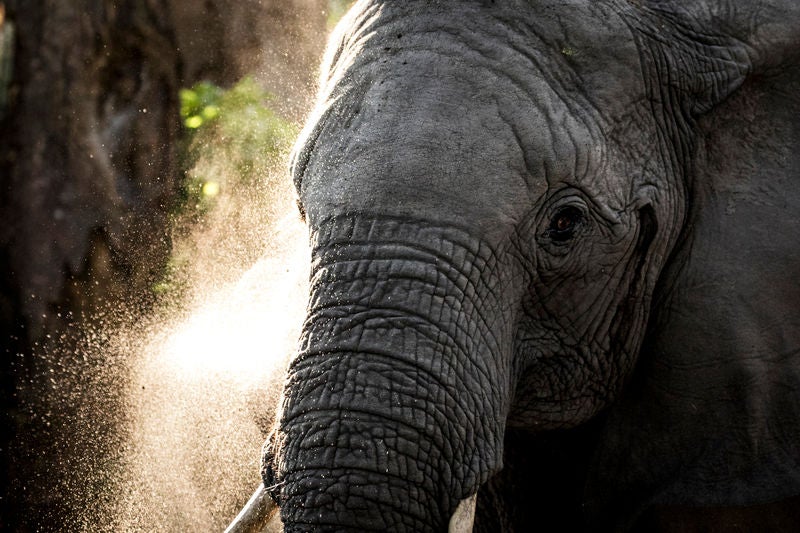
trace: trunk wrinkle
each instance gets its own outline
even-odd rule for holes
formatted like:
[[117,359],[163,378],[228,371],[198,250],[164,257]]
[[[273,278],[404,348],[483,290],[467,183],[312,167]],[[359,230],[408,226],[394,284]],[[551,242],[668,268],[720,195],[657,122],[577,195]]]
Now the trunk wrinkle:
[[298,353],[290,366],[280,424],[274,440],[273,482],[281,483],[282,515],[286,524],[337,523],[342,530],[444,531],[461,498],[472,493],[499,469],[502,459],[502,442],[510,397],[511,363],[499,355],[512,352],[513,308],[504,295],[518,278],[498,279],[501,259],[486,243],[473,244],[463,231],[431,227],[420,229],[398,220],[354,222],[338,219],[318,229],[311,237],[315,242],[310,304]]

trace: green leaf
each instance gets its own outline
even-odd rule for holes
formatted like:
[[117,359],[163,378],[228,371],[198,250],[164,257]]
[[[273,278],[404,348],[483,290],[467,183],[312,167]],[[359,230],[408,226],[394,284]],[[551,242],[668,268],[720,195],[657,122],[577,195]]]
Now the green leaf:
[[202,116],[198,115],[192,115],[185,119],[184,123],[187,128],[194,129],[199,128],[203,124],[204,120]]

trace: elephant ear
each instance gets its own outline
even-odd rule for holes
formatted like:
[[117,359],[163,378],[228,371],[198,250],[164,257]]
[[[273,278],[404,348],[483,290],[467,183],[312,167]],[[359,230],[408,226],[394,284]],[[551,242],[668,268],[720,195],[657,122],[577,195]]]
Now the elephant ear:
[[[714,23],[703,35],[729,34],[750,59],[745,75],[735,87],[711,83],[705,91],[695,91],[694,148],[688,167],[687,217],[681,236],[662,272],[653,301],[649,325],[634,375],[617,403],[609,410],[587,485],[587,508],[595,521],[624,530],[652,506],[750,506],[800,496],[800,176],[800,1],[770,4],[724,2],[726,8],[676,1],[656,3],[669,23],[691,16]],[[725,79],[712,69],[698,72],[699,79]],[[690,6],[676,15],[666,6]]]
[[780,67],[797,56],[800,31],[800,4],[794,0],[777,0],[770,2],[751,2],[744,0],[717,0],[704,2],[695,0],[635,0],[630,3],[637,5],[636,17],[645,22],[641,35],[650,42],[643,47],[655,52],[652,62],[662,79],[680,94],[683,103],[694,116],[707,112],[737,89],[751,73],[768,71]]

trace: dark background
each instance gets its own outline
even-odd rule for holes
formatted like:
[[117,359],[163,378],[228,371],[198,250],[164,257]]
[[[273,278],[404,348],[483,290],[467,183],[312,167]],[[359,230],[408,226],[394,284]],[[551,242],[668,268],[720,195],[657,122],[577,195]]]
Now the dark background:
[[[0,531],[74,531],[73,513],[89,505],[70,487],[83,482],[80,457],[92,456],[95,463],[114,462],[113,446],[122,442],[112,419],[83,420],[88,389],[92,398],[103,398],[103,409],[113,410],[122,384],[99,377],[105,368],[126,362],[106,359],[101,346],[110,340],[96,334],[147,314],[157,302],[152,286],[162,278],[172,249],[171,217],[186,178],[181,155],[180,89],[205,80],[226,88],[248,74],[275,95],[274,107],[287,121],[300,122],[308,109],[329,24],[330,2],[319,0],[10,0],[0,3],[2,13],[0,63],[0,355],[2,388],[2,479],[0,483]],[[103,485],[102,476],[89,481]]]

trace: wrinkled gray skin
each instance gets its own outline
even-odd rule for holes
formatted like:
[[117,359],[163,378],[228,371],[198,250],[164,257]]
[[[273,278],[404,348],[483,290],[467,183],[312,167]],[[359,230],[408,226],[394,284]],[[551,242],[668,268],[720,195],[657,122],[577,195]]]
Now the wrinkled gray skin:
[[318,109],[299,146],[293,172],[313,246],[310,304],[299,349],[289,368],[278,426],[266,448],[263,477],[279,503],[286,531],[443,531],[459,502],[479,491],[477,531],[615,530],[702,527],[706,521],[786,528],[799,517],[787,499],[800,495],[800,2],[739,0],[387,1],[359,1],[332,45]]

